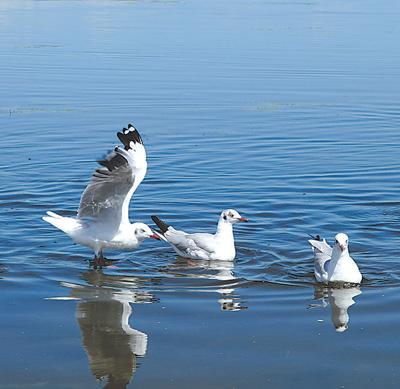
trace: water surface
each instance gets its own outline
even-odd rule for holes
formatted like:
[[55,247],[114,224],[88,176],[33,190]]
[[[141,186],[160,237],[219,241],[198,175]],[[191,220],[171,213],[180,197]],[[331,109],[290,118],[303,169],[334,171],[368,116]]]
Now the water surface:
[[[340,387],[361,388],[392,387],[399,384],[400,348],[398,324],[400,273],[398,260],[400,210],[399,109],[399,9],[396,1],[352,3],[235,1],[201,2],[191,1],[1,1],[0,6],[0,130],[3,152],[0,161],[0,219],[2,224],[0,270],[2,348],[0,387],[115,388],[136,387],[247,388]],[[117,144],[116,132],[131,123],[141,132],[148,156],[148,173],[130,203],[131,220],[151,224],[152,213],[183,231],[213,232],[222,209],[235,208],[251,222],[235,226],[237,254],[234,262],[190,261],[178,258],[164,242],[146,241],[136,250],[107,252],[115,267],[95,271],[88,266],[93,253],[41,220],[47,209],[73,216],[98,159]],[[351,252],[365,278],[359,287],[344,289],[325,288],[314,281],[308,234],[319,234],[331,242],[338,231],[349,234]]]

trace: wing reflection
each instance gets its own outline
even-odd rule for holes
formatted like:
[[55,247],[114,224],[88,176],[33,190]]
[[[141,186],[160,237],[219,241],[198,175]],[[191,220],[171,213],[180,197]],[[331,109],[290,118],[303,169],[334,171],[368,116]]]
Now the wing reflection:
[[193,260],[180,257],[176,257],[173,263],[162,270],[166,273],[172,275],[176,278],[214,280],[219,282],[214,282],[210,285],[202,283],[202,285],[195,284],[191,284],[188,289],[196,288],[196,290],[215,292],[219,293],[222,297],[217,300],[220,304],[222,311],[236,311],[248,308],[240,304],[243,304],[239,295],[234,293],[239,286],[240,280],[233,274],[234,265],[234,261],[208,260]]
[[351,306],[356,303],[353,298],[362,293],[359,287],[345,288],[334,288],[318,285],[314,285],[315,291],[313,301],[317,301],[321,300],[321,305],[313,304],[309,307],[315,307],[320,306],[324,307],[328,305],[327,299],[331,308],[331,320],[335,328],[336,332],[343,332],[348,329],[349,318],[348,309]]
[[125,388],[131,380],[138,366],[137,358],[146,356],[148,338],[147,334],[132,328],[128,323],[132,313],[131,303],[148,303],[157,301],[153,295],[145,291],[129,289],[140,283],[139,278],[126,276],[120,277],[107,275],[97,271],[90,270],[81,276],[87,283],[87,286],[63,282],[62,285],[70,288],[70,297],[79,300],[77,307],[77,319],[82,335],[82,344],[88,356],[91,373],[100,381],[108,380],[104,388]]

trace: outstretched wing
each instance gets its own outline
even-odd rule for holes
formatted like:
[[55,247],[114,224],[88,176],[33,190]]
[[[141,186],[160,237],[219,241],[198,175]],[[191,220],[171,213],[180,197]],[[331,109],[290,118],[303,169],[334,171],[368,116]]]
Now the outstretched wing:
[[128,128],[117,134],[118,138],[123,144],[125,148],[117,147],[112,151],[102,160],[97,162],[103,167],[97,169],[92,178],[90,183],[81,196],[77,219],[90,218],[103,221],[113,228],[118,229],[121,224],[128,223],[129,203],[134,192],[145,176],[147,168],[146,155],[142,140],[137,130],[130,123]]

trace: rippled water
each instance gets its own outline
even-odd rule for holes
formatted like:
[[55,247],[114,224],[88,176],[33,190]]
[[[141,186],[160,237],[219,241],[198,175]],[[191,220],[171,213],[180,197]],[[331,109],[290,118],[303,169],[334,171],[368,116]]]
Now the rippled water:
[[[296,387],[361,388],[394,387],[399,384],[400,348],[398,325],[400,275],[398,249],[400,243],[399,158],[399,9],[396,2],[326,3],[238,1],[203,2],[181,1],[0,1],[0,118],[0,130],[3,152],[0,161],[0,219],[2,226],[0,268],[2,355],[0,387],[108,388],[145,387],[291,388]],[[236,261],[189,261],[179,258],[164,242],[146,241],[135,251],[106,252],[114,266],[97,272],[88,265],[93,253],[41,220],[47,210],[73,215],[98,159],[117,144],[116,133],[130,122],[140,130],[148,155],[148,173],[131,202],[131,219],[153,225],[149,215],[156,214],[166,222],[189,232],[213,232],[222,209],[235,208],[251,222],[234,226],[237,251]],[[319,234],[331,242],[339,230],[350,235],[350,251],[365,277],[360,287],[343,289],[327,288],[315,283],[308,234]]]

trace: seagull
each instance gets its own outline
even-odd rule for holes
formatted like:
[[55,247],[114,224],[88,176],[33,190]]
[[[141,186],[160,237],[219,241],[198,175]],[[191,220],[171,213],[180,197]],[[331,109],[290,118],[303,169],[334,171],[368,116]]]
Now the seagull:
[[61,216],[49,210],[43,219],[61,230],[71,237],[75,241],[94,250],[94,268],[101,267],[106,262],[103,253],[103,249],[135,249],[147,238],[161,239],[152,231],[148,225],[139,222],[131,224],[129,220],[129,203],[134,192],[144,178],[147,170],[146,154],[141,137],[135,128],[131,124],[116,134],[124,147],[117,146],[114,150],[108,153],[103,160],[97,162],[102,166],[94,172],[90,183],[82,194],[76,218]]
[[357,265],[351,257],[350,257],[348,249],[348,236],[343,233],[338,233],[335,237],[335,242],[333,248],[331,248],[324,238],[321,242],[319,236],[309,240],[310,244],[313,246],[314,258],[314,274],[318,282],[329,282],[339,281],[353,283],[360,283],[362,279],[362,276]]
[[199,233],[189,234],[185,232],[177,230],[166,224],[156,216],[150,216],[161,231],[156,231],[162,239],[168,242],[177,253],[178,255],[186,258],[206,260],[221,260],[230,261],[235,258],[235,251],[233,231],[233,225],[239,221],[248,222],[248,220],[240,216],[238,212],[232,209],[227,209],[221,213],[218,224],[217,229],[215,234],[203,233]]

